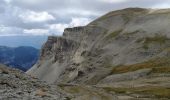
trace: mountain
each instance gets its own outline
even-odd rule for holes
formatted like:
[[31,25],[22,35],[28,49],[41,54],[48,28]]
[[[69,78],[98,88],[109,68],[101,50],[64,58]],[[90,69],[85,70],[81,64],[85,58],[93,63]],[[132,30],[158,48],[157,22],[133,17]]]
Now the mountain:
[[31,69],[27,71],[27,74],[32,75],[40,79],[49,83],[56,84],[61,87],[62,90],[72,95],[70,96],[71,100],[155,100],[170,99],[170,51],[170,15],[170,9],[155,9],[133,8],[124,9],[110,12],[107,14],[95,20],[86,26],[70,28],[65,29],[62,37],[49,36],[47,42],[42,46],[40,57],[38,61]]
[[26,71],[34,65],[38,59],[39,54],[39,50],[35,48],[26,46],[14,47],[12,47],[0,46],[0,63],[7,65],[11,67],[17,68],[21,70]]

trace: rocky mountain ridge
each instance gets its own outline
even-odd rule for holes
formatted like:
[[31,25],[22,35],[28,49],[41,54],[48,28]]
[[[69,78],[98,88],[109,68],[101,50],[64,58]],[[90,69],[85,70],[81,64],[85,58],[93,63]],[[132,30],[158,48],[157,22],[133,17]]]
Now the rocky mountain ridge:
[[[70,99],[77,100],[87,100],[83,98],[89,98],[88,100],[134,100],[138,99],[141,100],[145,100],[170,99],[169,95],[170,93],[169,86],[170,88],[170,82],[169,78],[170,74],[169,52],[170,42],[170,31],[169,27],[170,23],[170,9],[158,9],[130,8],[125,9],[111,12],[97,19],[86,26],[81,27],[69,28],[65,29],[63,36],[60,37],[50,36],[47,41],[44,45],[41,51],[41,55],[39,60],[27,73],[47,82],[57,84],[65,91],[70,94],[75,95]],[[95,92],[100,90],[102,92]]]

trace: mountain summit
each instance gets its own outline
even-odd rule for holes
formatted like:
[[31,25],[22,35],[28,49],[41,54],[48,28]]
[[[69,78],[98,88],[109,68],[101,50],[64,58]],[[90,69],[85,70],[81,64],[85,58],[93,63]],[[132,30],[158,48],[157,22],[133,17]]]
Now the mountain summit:
[[133,8],[129,8],[125,9],[111,12],[97,19],[86,26],[80,27],[69,28],[65,29],[62,37],[49,36],[47,41],[44,45],[41,51],[40,59],[27,73],[47,82],[50,83],[60,84],[63,90],[71,94],[76,95],[71,98],[82,100],[84,98],[91,98],[89,100],[93,100],[92,98],[96,98],[96,100],[113,100],[113,98],[117,98],[114,100],[128,100],[138,98],[148,99],[152,100],[157,100],[157,98],[170,98],[169,94],[170,92],[169,86],[170,78],[170,51],[170,9],[155,9]]

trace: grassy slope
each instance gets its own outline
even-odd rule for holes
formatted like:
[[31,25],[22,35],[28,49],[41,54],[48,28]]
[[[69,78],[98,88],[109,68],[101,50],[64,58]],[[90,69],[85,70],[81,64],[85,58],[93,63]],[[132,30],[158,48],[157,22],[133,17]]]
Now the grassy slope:
[[156,58],[158,59],[150,60],[145,62],[139,63],[132,65],[124,65],[120,66],[122,65],[113,68],[112,73],[113,74],[117,74],[129,72],[136,71],[142,69],[150,68],[152,69],[152,73],[170,73],[170,59],[168,58]]

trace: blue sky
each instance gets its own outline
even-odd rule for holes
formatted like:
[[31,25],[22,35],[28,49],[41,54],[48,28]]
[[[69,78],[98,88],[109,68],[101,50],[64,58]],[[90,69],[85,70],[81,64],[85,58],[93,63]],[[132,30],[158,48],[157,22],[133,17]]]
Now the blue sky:
[[169,8],[170,6],[170,0],[0,0],[0,36],[33,36],[56,35],[62,35],[64,28],[68,27],[81,26],[88,24],[89,22],[106,13],[113,10],[121,9],[129,7],[136,7],[157,8]]
[[47,36],[35,36],[29,35],[31,36],[0,36],[0,46],[16,47],[23,46],[30,46],[35,48],[40,49],[45,42],[46,42],[47,38]]

